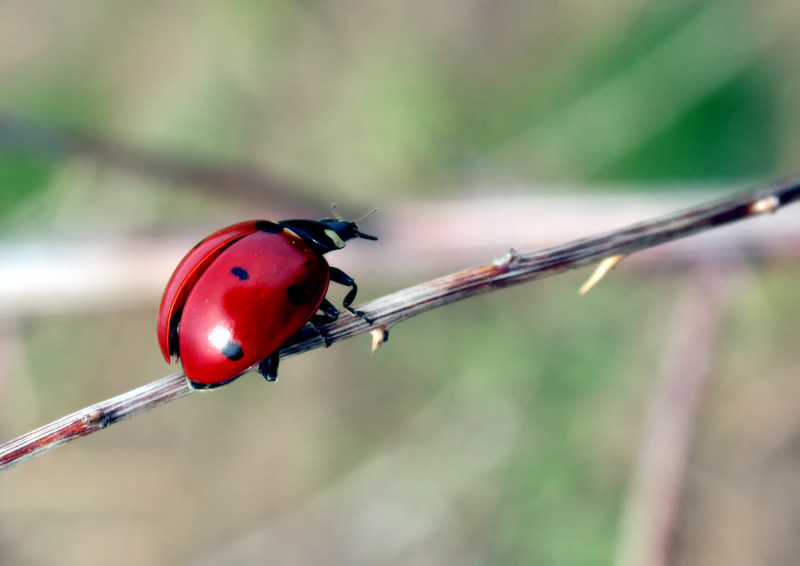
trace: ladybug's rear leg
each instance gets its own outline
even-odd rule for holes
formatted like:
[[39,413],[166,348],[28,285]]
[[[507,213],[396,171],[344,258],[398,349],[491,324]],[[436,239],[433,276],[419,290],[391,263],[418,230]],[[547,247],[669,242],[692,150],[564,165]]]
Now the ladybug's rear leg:
[[268,382],[273,382],[277,380],[277,372],[279,360],[279,351],[277,350],[267,358],[261,361],[258,366],[258,372],[261,373]]
[[330,267],[330,280],[334,282],[351,288],[343,300],[343,307],[354,315],[359,317],[366,321],[367,323],[372,324],[372,320],[366,317],[364,313],[360,311],[354,310],[351,306],[357,294],[357,286],[354,279],[339,269],[334,267]]
[[179,346],[179,338],[180,318],[184,307],[180,307],[176,311],[169,326],[168,337],[168,347],[170,355],[177,357],[180,357]]

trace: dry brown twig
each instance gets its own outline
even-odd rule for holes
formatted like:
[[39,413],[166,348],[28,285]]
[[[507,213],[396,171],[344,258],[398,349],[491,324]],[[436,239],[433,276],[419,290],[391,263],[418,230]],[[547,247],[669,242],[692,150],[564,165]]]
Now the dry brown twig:
[[[520,253],[512,249],[505,257],[489,264],[465,270],[408,288],[358,306],[373,323],[369,324],[360,317],[345,316],[325,327],[329,344],[367,332],[373,333],[373,351],[382,344],[390,327],[401,321],[434,308],[492,290],[542,278],[604,260],[613,256],[625,256],[637,251],[760,214],[776,212],[780,208],[800,198],[800,175],[785,181],[612,231],[532,253]],[[194,392],[182,373],[177,373],[121,395],[80,410],[0,446],[0,472],[13,467],[75,439],[103,429],[113,424]],[[281,350],[281,357],[291,356],[325,345],[325,341],[311,329],[305,328],[293,337]]]

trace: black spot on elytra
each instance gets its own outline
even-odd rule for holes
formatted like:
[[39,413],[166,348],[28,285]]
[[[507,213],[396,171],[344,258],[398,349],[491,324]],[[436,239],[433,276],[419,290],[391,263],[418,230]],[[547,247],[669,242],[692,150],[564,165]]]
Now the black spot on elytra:
[[287,296],[290,303],[296,306],[304,304],[308,299],[308,294],[301,286],[297,285],[290,285],[287,290]]
[[248,280],[249,276],[248,271],[241,267],[235,267],[231,269],[231,273],[235,276],[241,280]]
[[269,233],[281,233],[284,228],[279,224],[274,222],[261,220],[263,221],[257,221],[255,226],[257,230],[263,231]]
[[222,347],[221,351],[228,359],[232,361],[236,361],[242,358],[243,354],[243,350],[239,344],[231,340],[230,340]]

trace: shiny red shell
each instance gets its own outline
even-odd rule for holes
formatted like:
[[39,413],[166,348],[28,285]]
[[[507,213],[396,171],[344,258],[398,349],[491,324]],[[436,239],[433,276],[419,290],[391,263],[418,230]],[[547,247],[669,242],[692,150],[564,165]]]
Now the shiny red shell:
[[312,318],[325,296],[330,278],[328,262],[309,247],[301,237],[279,224],[265,221],[250,221],[233,225],[213,234],[195,246],[179,264],[166,288],[159,311],[157,326],[159,345],[168,362],[175,344],[188,379],[199,386],[212,387],[226,383],[273,353]]

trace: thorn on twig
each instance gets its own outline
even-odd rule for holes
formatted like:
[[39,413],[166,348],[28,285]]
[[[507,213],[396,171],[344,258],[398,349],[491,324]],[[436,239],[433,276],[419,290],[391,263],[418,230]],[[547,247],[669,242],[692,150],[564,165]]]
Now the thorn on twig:
[[584,295],[592,288],[610,271],[623,259],[627,256],[623,254],[608,257],[600,262],[600,263],[586,282],[580,287],[579,292],[580,295]]
[[520,259],[520,253],[514,248],[510,248],[509,252],[501,258],[493,260],[494,265],[501,268],[509,268],[519,263]]
[[770,195],[754,202],[750,205],[749,210],[750,214],[760,214],[774,212],[780,207],[780,199],[774,195]]
[[85,426],[92,427],[96,427],[102,429],[107,427],[110,423],[110,419],[106,413],[102,411],[98,410],[91,413],[84,418],[84,422]]
[[379,327],[371,330],[370,333],[372,335],[371,358],[375,353],[384,343],[388,341],[389,336],[389,332],[388,328],[384,327]]

